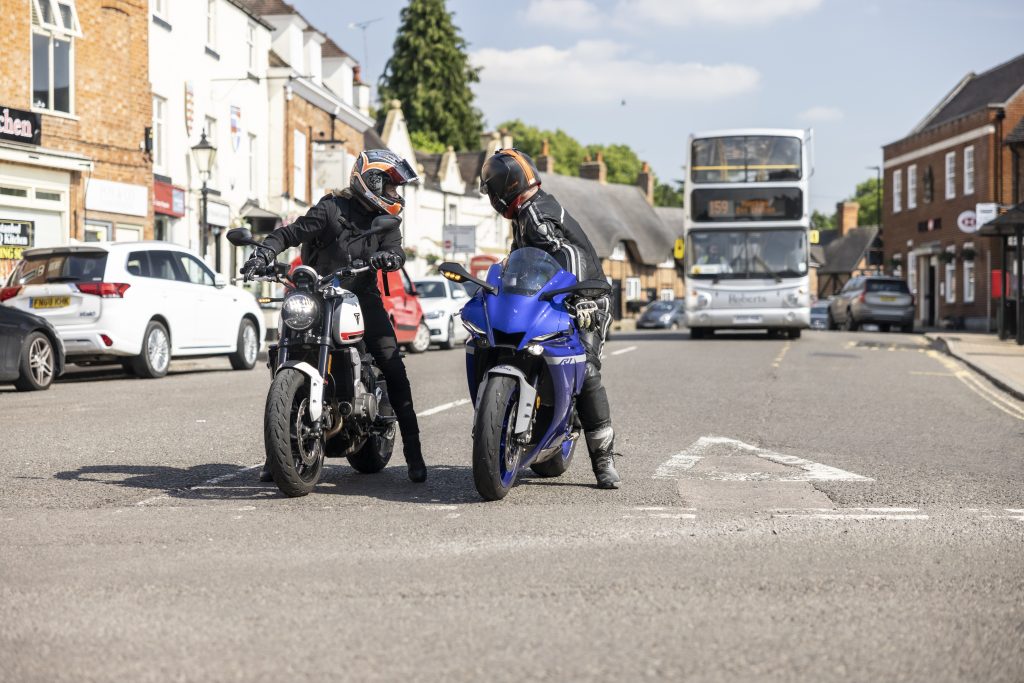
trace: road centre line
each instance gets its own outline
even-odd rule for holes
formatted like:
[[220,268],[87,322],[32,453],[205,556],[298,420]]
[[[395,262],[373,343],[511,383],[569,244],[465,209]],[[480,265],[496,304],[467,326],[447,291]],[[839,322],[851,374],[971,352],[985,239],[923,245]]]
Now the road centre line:
[[425,417],[433,415],[471,402],[469,398],[464,398],[458,400],[436,406],[418,413],[417,412],[417,417]]
[[165,498],[169,498],[172,493],[212,487],[212,486],[228,480],[244,473],[261,467],[263,463],[255,465],[247,466],[230,473],[225,474],[206,480],[195,486],[187,487],[183,487],[174,491],[161,494],[136,503],[135,506],[145,506]]
[[634,351],[639,347],[636,346],[632,346],[622,349],[618,350],[611,353],[612,356],[616,356]]
[[774,368],[779,368],[785,356],[792,344],[792,341],[787,341],[783,346],[783,347],[778,355],[774,360],[772,366]]
[[838,513],[773,513],[771,517],[780,518],[836,520],[843,520],[847,519],[856,520],[926,520],[930,517],[925,514],[891,514],[869,513],[846,514]]

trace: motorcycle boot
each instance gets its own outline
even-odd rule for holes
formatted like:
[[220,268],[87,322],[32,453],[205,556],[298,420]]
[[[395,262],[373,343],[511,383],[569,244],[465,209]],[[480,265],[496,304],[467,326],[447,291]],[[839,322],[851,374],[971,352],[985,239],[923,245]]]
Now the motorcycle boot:
[[615,468],[615,453],[613,449],[614,433],[610,425],[586,434],[592,465],[599,489],[618,489],[621,479]]
[[427,477],[427,471],[425,462],[423,458],[418,433],[415,433],[407,435],[403,434],[403,446],[404,454],[407,465],[409,479],[415,483],[422,483],[426,481]]

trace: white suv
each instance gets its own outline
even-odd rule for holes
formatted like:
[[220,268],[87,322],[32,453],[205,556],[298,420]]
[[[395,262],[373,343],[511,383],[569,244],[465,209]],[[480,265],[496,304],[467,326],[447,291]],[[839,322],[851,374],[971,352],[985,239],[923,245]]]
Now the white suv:
[[423,319],[430,331],[430,343],[437,343],[444,349],[453,349],[455,345],[468,337],[468,331],[461,325],[461,311],[470,298],[462,284],[452,282],[443,277],[425,277],[415,282],[416,290],[423,313]]
[[47,319],[62,337],[68,363],[119,362],[140,377],[153,378],[166,375],[171,357],[228,355],[234,369],[251,369],[255,364],[264,335],[263,317],[254,296],[213,273],[194,253],[176,244],[152,241],[142,242],[93,243],[49,248],[28,249],[0,292],[0,303],[33,313]]

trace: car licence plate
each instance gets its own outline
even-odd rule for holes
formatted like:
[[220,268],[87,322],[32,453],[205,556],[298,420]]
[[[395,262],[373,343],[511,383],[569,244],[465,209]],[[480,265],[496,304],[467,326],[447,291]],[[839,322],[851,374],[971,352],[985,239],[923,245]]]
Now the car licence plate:
[[70,296],[49,296],[47,297],[35,297],[31,299],[31,307],[34,309],[49,309],[66,307],[70,305]]
[[762,322],[763,318],[759,315],[736,315],[733,320],[734,324],[757,324]]
[[892,296],[881,296],[879,297],[882,302],[892,302],[896,301],[896,297]]

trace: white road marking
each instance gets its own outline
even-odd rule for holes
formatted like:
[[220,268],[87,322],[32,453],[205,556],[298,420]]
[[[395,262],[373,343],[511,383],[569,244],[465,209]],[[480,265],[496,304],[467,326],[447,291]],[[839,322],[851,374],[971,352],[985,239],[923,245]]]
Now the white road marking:
[[783,346],[780,352],[773,362],[773,368],[779,368],[785,356],[792,344],[792,341],[787,341]]
[[417,414],[417,417],[426,417],[460,406],[467,404],[471,402],[469,398],[464,398],[437,406],[423,411]]
[[803,473],[790,476],[781,476],[764,473],[734,473],[711,475],[705,478],[736,480],[763,480],[772,479],[780,481],[872,481],[874,479],[795,456],[783,454],[748,444],[734,439],[723,437],[707,436],[699,439],[684,451],[673,456],[660,465],[652,477],[656,479],[677,479],[704,458],[709,448],[716,445],[725,445],[774,463],[801,469]]
[[835,520],[847,519],[858,520],[928,520],[929,516],[920,512],[917,508],[894,507],[890,508],[863,508],[854,507],[837,509],[819,508],[806,508],[802,509],[788,508],[783,508],[772,511],[772,517]]
[[244,473],[262,467],[262,462],[260,464],[244,467],[237,470],[202,482],[198,485],[193,487],[185,487],[172,492],[162,494],[146,499],[135,504],[137,506],[145,506],[162,499],[169,498],[172,493],[212,487],[214,485],[228,480]]
[[927,520],[930,516],[923,514],[912,515],[902,514],[854,514],[832,513],[780,513],[771,515],[778,518],[793,518],[835,520],[851,519],[854,520]]
[[616,356],[634,351],[639,347],[636,346],[632,346],[622,349],[618,350],[611,353],[612,356]]

